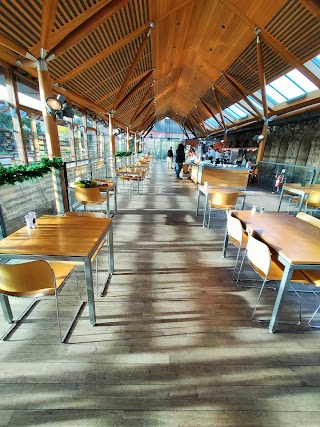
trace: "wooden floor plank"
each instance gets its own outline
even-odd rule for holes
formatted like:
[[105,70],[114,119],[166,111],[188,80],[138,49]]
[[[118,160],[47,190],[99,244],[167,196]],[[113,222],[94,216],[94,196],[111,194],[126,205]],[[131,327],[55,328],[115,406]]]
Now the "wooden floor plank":
[[[320,426],[320,334],[306,325],[308,317],[317,304],[313,295],[306,295],[303,310],[304,319],[303,326],[281,326],[281,333],[269,334],[267,325],[251,322],[250,318],[258,293],[258,288],[236,287],[231,278],[236,252],[231,246],[225,259],[221,255],[225,226],[223,215],[214,213],[211,229],[203,228],[201,216],[195,217],[196,187],[188,178],[177,181],[163,162],[154,162],[141,195],[119,192],[119,212],[114,218],[115,272],[105,297],[96,297],[97,327],[90,327],[87,307],[83,310],[67,345],[60,345],[53,301],[41,301],[7,342],[0,342],[0,426],[100,426],[161,427],[264,426]],[[278,196],[252,186],[248,191],[247,206],[263,204],[266,210],[277,210]],[[65,287],[61,299],[64,326],[73,313],[74,285]],[[296,321],[298,312],[298,297],[292,292],[285,302],[282,318]],[[276,293],[273,289],[266,289],[258,315],[266,319],[270,316]],[[108,270],[107,247],[99,257],[99,281]],[[26,305],[26,301],[16,300],[11,302],[15,316]],[[85,298],[86,294],[82,272],[76,274]],[[0,332],[8,327],[0,313]],[[255,278],[247,265],[245,277]]]

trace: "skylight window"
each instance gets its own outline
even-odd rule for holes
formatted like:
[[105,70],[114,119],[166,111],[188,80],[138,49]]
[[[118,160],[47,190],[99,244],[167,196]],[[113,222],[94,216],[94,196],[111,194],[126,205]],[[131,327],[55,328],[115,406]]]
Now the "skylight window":
[[277,90],[279,92],[285,97],[289,100],[305,95],[306,92],[304,91],[285,75],[284,75],[271,83],[270,86]]
[[266,93],[268,98],[275,104],[287,101],[287,100],[288,99],[283,96],[276,90],[272,87],[273,86],[268,85],[266,87]]
[[255,100],[252,96],[248,96],[248,98],[250,101],[257,109],[262,110],[263,110],[263,108],[262,104],[261,104]]
[[248,116],[248,113],[238,104],[233,104],[233,105],[225,109],[224,111],[233,118],[235,119],[239,119],[244,118]]
[[287,76],[303,90],[307,93],[318,89],[316,85],[315,85],[299,71],[295,69],[286,74],[286,76]]
[[213,118],[210,118],[205,121],[205,125],[207,125],[213,128],[220,126],[218,122]]
[[320,69],[320,54],[318,55],[312,59],[312,60]]

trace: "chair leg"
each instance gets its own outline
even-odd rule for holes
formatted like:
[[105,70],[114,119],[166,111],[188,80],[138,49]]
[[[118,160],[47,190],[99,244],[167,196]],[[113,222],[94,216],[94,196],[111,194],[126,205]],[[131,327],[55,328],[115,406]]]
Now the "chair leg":
[[308,323],[308,325],[312,328],[318,328],[316,329],[320,328],[320,325],[318,325],[312,324],[312,322],[315,316],[316,316],[320,309],[320,305],[319,305],[315,312],[313,314]]
[[[262,284],[257,301],[252,315],[251,318],[252,321],[255,321],[254,317],[257,309],[258,308],[261,296],[266,282],[267,281],[266,278],[265,278]],[[266,320],[260,320],[257,322],[263,322]]]
[[242,258],[240,266],[237,277],[236,282],[236,286],[240,286],[238,284],[241,271],[242,271],[243,264],[246,256],[247,251],[245,249],[244,251],[243,258]]
[[237,255],[234,268],[232,276],[232,279],[234,282],[235,278],[236,268],[238,264],[239,256],[241,251],[241,247],[239,247],[237,253]]

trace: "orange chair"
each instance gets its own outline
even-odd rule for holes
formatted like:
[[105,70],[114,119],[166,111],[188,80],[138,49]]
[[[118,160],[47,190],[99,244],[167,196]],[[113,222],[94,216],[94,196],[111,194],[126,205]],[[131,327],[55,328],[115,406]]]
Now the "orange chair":
[[318,210],[320,210],[320,191],[312,191],[309,195],[305,203],[305,212],[306,212],[312,215],[316,213],[317,213]]
[[79,292],[81,302],[67,330],[66,334],[62,337],[58,295],[75,267],[75,264],[64,262],[48,262],[40,260],[17,264],[4,264],[0,265],[0,293],[8,296],[17,297],[33,297],[31,304],[24,311],[2,337],[4,341],[14,330],[28,314],[34,305],[38,302],[40,297],[49,296],[55,297],[56,303],[56,312],[60,335],[60,341],[64,342],[67,337],[76,318],[84,303]]
[[80,202],[80,204],[84,206],[84,210],[86,211],[88,205],[100,205],[101,211],[102,213],[102,204],[107,201],[107,197],[106,196],[102,196],[98,187],[85,188],[75,187],[74,189],[75,193],[75,197],[78,202]]
[[[209,205],[209,210],[207,226],[209,228],[210,226],[211,212],[213,209],[218,210],[224,210],[226,213],[228,209],[232,209],[235,208],[237,201],[238,196],[238,192],[226,193],[227,192],[217,191],[212,194],[211,199]],[[204,219],[206,216],[206,211],[204,214]]]

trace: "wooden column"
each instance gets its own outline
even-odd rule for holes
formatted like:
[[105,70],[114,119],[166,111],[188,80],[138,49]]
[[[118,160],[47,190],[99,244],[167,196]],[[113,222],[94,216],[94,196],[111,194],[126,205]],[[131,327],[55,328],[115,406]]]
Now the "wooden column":
[[263,161],[263,157],[266,143],[268,127],[268,122],[267,119],[264,123],[264,124],[261,135],[265,136],[264,137],[264,139],[260,141],[258,150],[256,162],[258,165],[259,161]]
[[[90,159],[89,158],[89,152],[88,143],[87,126],[87,120],[86,113],[82,111],[82,115],[81,119],[83,130],[84,150],[85,148],[86,152],[86,158]],[[80,141],[81,139],[81,130],[80,132]]]
[[25,140],[20,113],[18,106],[19,104],[17,86],[12,74],[12,70],[4,67],[3,66],[9,100],[13,126],[14,132],[14,138],[17,145],[18,156],[18,160],[20,164],[28,164],[28,160]]
[[115,136],[113,132],[114,130],[114,124],[113,113],[109,113],[109,130],[110,148],[110,155],[115,156]]
[[133,134],[135,135],[135,154],[138,154],[139,148],[139,141],[137,135],[137,133]]
[[130,151],[130,136],[129,127],[127,127],[126,136],[126,143],[127,151]]
[[51,159],[54,155],[55,156],[61,157],[61,153],[60,148],[58,131],[55,117],[49,114],[46,105],[46,99],[53,96],[50,76],[48,70],[48,65],[45,60],[39,59],[37,62],[38,76],[39,84],[40,98],[42,102],[42,107],[43,119],[45,127],[46,135],[46,141],[48,150],[48,154]]
[[33,113],[29,113],[30,120],[31,124],[31,130],[33,146],[34,148],[35,160],[38,161],[41,159],[39,148],[39,142],[38,135],[37,131],[35,118]]
[[[46,136],[46,140],[49,158],[56,156],[61,157],[61,152],[60,148],[58,131],[55,117],[50,115],[47,110],[46,103],[46,99],[51,96],[53,96],[50,76],[48,70],[48,65],[45,60],[39,59],[37,63],[40,97],[42,104],[43,121],[44,121]],[[58,214],[64,213],[67,208],[67,199],[65,181],[62,176],[62,171],[53,170],[52,176],[55,195],[56,208]]]

